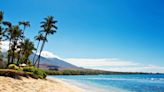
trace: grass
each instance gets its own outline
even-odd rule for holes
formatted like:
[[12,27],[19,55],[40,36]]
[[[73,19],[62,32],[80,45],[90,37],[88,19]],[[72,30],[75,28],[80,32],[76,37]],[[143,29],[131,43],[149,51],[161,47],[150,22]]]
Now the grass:
[[46,78],[46,74],[45,71],[42,70],[34,67],[19,67],[13,64],[11,65],[9,65],[8,69],[0,69],[0,76],[4,76],[9,77],[20,79],[21,75],[23,77],[31,77],[36,79],[40,78],[41,79],[45,79]]
[[0,69],[0,76],[3,76],[15,78],[19,79],[21,77],[19,76],[28,77],[33,77],[32,74],[33,73],[28,73],[21,71],[10,69]]
[[35,76],[41,79],[45,79],[47,74],[46,74],[44,70],[34,67],[24,67],[23,70],[24,72],[31,73]]

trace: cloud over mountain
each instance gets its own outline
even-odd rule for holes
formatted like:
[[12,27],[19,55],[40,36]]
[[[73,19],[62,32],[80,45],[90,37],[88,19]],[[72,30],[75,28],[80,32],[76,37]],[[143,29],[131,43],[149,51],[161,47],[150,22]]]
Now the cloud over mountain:
[[[41,56],[47,58],[56,58],[60,59],[60,57],[49,51],[42,51]],[[39,54],[38,52],[37,55]]]

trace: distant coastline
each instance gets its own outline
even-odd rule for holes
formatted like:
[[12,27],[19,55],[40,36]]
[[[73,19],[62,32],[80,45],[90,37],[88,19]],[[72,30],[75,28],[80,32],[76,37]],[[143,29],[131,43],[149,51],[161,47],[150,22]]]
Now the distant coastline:
[[113,74],[111,75],[116,74],[116,75],[119,74],[164,74],[164,73],[153,73],[139,72],[124,72],[110,71],[99,70],[89,69],[65,69],[67,70],[62,70],[58,71],[54,70],[45,70],[47,75],[109,75]]

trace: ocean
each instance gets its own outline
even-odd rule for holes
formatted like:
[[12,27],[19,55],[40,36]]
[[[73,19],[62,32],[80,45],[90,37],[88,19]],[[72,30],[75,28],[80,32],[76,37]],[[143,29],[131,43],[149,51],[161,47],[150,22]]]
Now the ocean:
[[71,84],[75,85],[82,88],[86,90],[86,92],[164,92],[164,74],[123,74],[119,75],[88,75],[68,76],[47,76],[50,78],[58,78],[70,83]]

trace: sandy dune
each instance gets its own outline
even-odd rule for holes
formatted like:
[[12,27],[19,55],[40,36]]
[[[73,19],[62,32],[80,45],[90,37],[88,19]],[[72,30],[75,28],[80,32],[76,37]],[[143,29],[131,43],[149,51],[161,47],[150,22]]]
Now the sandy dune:
[[50,79],[44,80],[38,79],[26,78],[22,77],[21,80],[17,79],[15,79],[8,77],[4,77],[0,76],[0,92],[83,92],[83,90],[75,86],[69,84],[58,79]]

